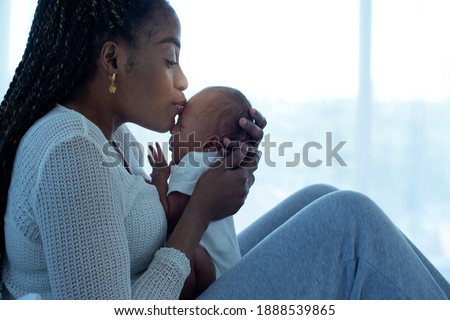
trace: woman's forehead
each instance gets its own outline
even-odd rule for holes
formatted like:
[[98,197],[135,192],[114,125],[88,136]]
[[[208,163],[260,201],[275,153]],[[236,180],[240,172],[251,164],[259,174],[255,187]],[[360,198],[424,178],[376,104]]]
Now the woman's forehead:
[[181,28],[180,23],[177,16],[173,14],[158,14],[158,18],[148,22],[141,30],[140,37],[142,41],[152,45],[157,45],[171,43],[175,45],[179,48],[181,47]]

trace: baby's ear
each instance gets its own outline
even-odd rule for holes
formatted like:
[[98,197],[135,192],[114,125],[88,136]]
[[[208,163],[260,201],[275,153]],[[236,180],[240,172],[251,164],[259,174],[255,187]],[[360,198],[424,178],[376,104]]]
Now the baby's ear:
[[205,143],[203,145],[203,149],[202,147],[203,152],[210,152],[217,151],[221,149],[220,138],[220,137],[216,135],[212,135],[207,138]]

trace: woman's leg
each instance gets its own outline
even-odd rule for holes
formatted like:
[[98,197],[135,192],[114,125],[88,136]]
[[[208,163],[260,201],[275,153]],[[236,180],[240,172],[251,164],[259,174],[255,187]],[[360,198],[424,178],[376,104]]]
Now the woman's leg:
[[421,261],[428,270],[432,276],[438,284],[443,290],[446,296],[450,299],[450,288],[448,280],[444,278],[444,277],[434,266],[412,242],[405,236],[404,236],[408,243]]
[[334,187],[323,184],[317,184],[302,189],[296,192],[262,216],[241,232],[238,236],[239,243],[242,256],[246,254],[251,249],[263,239],[288,220],[295,214],[314,201],[327,194],[339,190]]
[[265,238],[245,255],[239,263],[210,286],[199,298],[203,299],[445,299],[449,298],[450,286],[393,224],[375,203],[363,195],[349,191],[336,191],[323,196],[309,204]]

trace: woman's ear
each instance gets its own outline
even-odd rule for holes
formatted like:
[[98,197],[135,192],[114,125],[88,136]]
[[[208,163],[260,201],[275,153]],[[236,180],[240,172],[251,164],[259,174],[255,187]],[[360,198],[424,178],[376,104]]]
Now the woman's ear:
[[101,55],[100,57],[101,65],[105,70],[108,74],[118,73],[118,65],[119,48],[116,42],[110,41],[106,41],[108,42],[105,42],[101,50]]
[[217,135],[212,135],[207,138],[205,143],[204,143],[202,148],[203,152],[211,152],[218,151],[221,149],[220,146],[220,137]]

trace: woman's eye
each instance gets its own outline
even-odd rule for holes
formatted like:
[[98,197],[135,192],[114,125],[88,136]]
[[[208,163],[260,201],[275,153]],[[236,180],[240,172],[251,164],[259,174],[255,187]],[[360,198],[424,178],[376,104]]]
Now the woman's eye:
[[166,58],[166,61],[167,65],[171,68],[178,63],[176,62],[178,61],[171,60],[167,60]]

